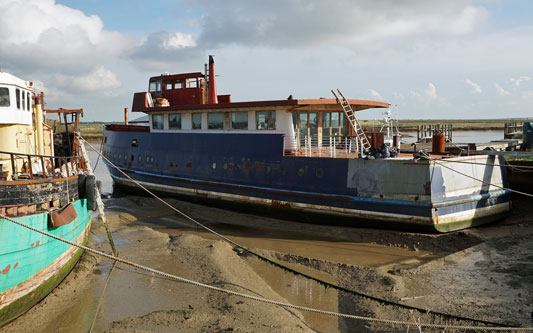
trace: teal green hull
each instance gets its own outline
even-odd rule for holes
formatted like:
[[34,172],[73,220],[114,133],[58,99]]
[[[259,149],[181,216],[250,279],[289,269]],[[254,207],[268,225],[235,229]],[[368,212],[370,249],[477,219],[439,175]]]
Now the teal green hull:
[[[71,271],[83,251],[73,248],[67,244],[22,227],[6,220],[0,219],[0,327],[26,311],[48,294]],[[69,224],[55,228],[48,226],[48,212],[15,218],[20,222],[73,242],[80,242],[85,243],[90,225],[90,212],[87,208],[87,199],[82,199],[72,202],[77,214],[77,218]],[[31,288],[30,292],[24,291]]]

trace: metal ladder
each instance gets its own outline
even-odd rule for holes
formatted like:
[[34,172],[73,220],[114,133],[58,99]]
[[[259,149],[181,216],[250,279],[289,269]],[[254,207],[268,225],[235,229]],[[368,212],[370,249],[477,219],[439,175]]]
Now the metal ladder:
[[359,123],[351,106],[348,101],[344,96],[338,88],[337,90],[338,94],[342,97],[342,101],[338,96],[332,89],[331,92],[335,97],[337,101],[340,105],[350,124],[356,135],[361,147],[363,151],[371,148],[371,145],[367,137]]

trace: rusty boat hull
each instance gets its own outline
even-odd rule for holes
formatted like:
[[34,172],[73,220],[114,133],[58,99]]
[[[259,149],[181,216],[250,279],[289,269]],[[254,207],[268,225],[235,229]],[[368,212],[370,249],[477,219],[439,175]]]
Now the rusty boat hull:
[[[66,276],[72,269],[82,254],[82,250],[78,248],[19,226],[7,220],[0,219],[0,266],[2,270],[0,274],[0,327],[10,322],[28,310],[53,290]],[[50,222],[50,212],[41,212],[24,216],[14,217],[17,221],[79,244],[86,244],[90,228],[90,212],[87,208],[87,199],[79,199],[72,202],[70,207],[75,211],[76,217],[65,225],[54,227]]]

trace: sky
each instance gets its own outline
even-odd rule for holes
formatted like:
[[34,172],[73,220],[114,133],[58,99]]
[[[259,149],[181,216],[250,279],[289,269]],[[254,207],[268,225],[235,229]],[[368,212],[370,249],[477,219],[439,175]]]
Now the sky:
[[[84,108],[84,121],[121,121],[124,107],[131,108],[133,93],[147,90],[149,77],[161,74],[203,71],[208,55],[215,55],[218,94],[232,94],[232,101],[284,99],[291,95],[295,98],[332,98],[331,89],[340,89],[348,98],[378,100],[390,103],[393,116],[402,119],[465,119],[533,117],[533,2],[528,0],[335,0],[196,0],[0,0],[0,69],[35,83],[38,90],[45,91],[46,108]],[[360,119],[381,119],[382,109],[358,112]],[[133,114],[132,119],[143,114]]]

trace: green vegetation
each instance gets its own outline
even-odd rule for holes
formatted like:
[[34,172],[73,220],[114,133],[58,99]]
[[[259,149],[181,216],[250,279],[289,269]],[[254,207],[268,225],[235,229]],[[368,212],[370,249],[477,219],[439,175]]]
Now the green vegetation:
[[80,133],[83,138],[90,142],[100,143],[102,139],[103,133],[103,123],[80,123]]

